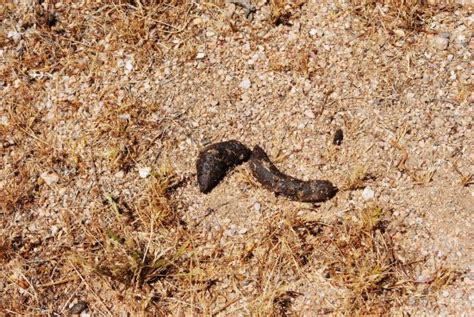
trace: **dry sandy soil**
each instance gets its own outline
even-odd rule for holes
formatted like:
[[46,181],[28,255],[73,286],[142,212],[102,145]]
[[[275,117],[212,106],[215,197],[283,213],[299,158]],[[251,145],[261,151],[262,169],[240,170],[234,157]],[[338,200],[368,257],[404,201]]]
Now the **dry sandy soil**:
[[[412,1],[255,1],[255,12],[246,18],[246,9],[232,3],[196,1],[2,1],[0,12],[0,314],[67,315],[117,315],[125,312],[144,315],[301,316],[332,315],[473,316],[474,306],[473,205],[474,142],[473,3],[441,5]],[[266,190],[253,178],[245,163],[235,169],[208,195],[198,192],[194,160],[206,144],[235,138],[249,146],[261,145],[284,172],[305,179],[331,179],[340,189],[335,198],[318,205],[291,201]],[[340,127],[345,133],[340,146],[332,145],[333,132]]]

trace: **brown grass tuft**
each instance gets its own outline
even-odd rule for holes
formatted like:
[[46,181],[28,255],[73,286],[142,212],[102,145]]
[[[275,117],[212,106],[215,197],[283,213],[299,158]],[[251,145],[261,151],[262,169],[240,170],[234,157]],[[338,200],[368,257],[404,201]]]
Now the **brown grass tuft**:
[[355,315],[386,314],[393,308],[403,303],[410,295],[425,296],[437,291],[442,287],[453,282],[456,276],[452,270],[440,269],[435,272],[432,281],[420,287],[414,282],[414,273],[417,265],[425,261],[414,260],[410,262],[402,259],[406,256],[397,244],[392,239],[391,232],[398,229],[391,228],[390,223],[391,216],[389,211],[384,210],[376,206],[371,206],[352,216],[349,216],[341,222],[324,229],[318,249],[322,251],[322,256],[328,277],[338,285],[347,288],[349,292],[345,300],[345,312]]
[[438,2],[422,0],[351,0],[352,10],[356,15],[362,18],[367,27],[380,27],[389,32],[392,32],[397,29],[404,29],[410,31],[422,31],[431,17],[438,12],[445,10],[450,10],[453,6],[453,2]]

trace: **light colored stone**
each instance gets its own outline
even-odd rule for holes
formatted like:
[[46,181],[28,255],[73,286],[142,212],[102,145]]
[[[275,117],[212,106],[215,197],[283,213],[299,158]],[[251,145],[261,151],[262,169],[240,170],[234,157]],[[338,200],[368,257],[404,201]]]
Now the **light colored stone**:
[[255,211],[260,212],[261,208],[261,204],[259,202],[255,202],[253,208],[254,206]]
[[6,126],[9,124],[9,120],[7,116],[5,115],[4,115],[0,117],[0,124]]
[[120,179],[124,177],[124,171],[121,170],[119,171],[118,172],[114,174],[114,178],[115,177]]
[[15,31],[9,31],[7,35],[8,38],[11,38],[16,44],[21,38],[21,34],[19,32]]
[[139,169],[139,176],[142,178],[146,178],[150,175],[151,171],[151,168],[149,167],[142,167],[140,168]]
[[304,115],[307,117],[311,119],[314,119],[315,117],[315,116],[312,110],[308,109],[309,110],[304,111]]
[[248,78],[244,78],[241,82],[239,86],[243,89],[249,89],[251,87],[251,83],[249,79]]
[[362,198],[367,201],[373,199],[375,197],[375,193],[370,187],[366,187],[363,191],[362,194]]
[[439,35],[432,38],[432,46],[439,50],[446,50],[449,44],[449,37]]
[[56,183],[59,181],[59,177],[56,173],[52,172],[45,172],[41,174],[40,173],[40,177],[47,185],[51,185]]

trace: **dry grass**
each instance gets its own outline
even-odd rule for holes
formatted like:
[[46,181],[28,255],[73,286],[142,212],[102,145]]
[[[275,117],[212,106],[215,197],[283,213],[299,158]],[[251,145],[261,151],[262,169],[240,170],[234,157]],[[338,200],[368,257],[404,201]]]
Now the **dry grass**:
[[446,10],[451,10],[454,6],[454,1],[450,2],[443,1],[438,2],[422,0],[351,0],[352,10],[355,14],[363,19],[366,27],[375,27],[380,28],[394,35],[394,31],[400,33],[400,30],[405,30],[409,32],[416,31],[427,31],[425,27],[432,16],[437,13]]
[[392,240],[392,233],[401,229],[391,226],[390,213],[374,205],[349,216],[344,220],[326,228],[318,245],[318,249],[322,251],[322,256],[328,277],[338,285],[346,287],[349,291],[345,301],[345,313],[352,315],[383,315],[389,312],[392,308],[397,307],[405,302],[409,296],[428,296],[440,286],[452,283],[457,275],[454,271],[442,268],[433,273],[433,279],[420,287],[415,281],[414,273],[416,266],[422,265],[423,261],[415,258],[408,260],[409,255]]

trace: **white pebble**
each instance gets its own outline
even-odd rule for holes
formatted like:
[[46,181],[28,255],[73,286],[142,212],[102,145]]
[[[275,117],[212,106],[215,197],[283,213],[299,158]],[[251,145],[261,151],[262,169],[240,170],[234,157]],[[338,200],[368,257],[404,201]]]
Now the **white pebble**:
[[310,29],[309,33],[311,36],[315,36],[317,34],[317,30],[313,28],[311,29]]
[[247,78],[245,78],[245,80],[244,78],[240,84],[240,87],[244,89],[249,89],[251,87],[251,83],[249,79]]
[[366,187],[363,191],[362,194],[362,198],[365,200],[370,200],[374,198],[375,194],[375,193],[370,187]]
[[127,59],[124,66],[125,70],[130,72],[131,71],[132,71],[134,67],[133,62],[133,60],[131,59]]
[[465,35],[461,34],[457,36],[456,40],[457,44],[462,45],[460,46],[465,46],[467,44],[467,40]]
[[315,116],[312,110],[306,110],[304,113],[305,116],[309,118],[314,119],[315,117]]
[[127,120],[126,121],[131,119],[131,118],[130,114],[120,114],[118,117],[123,120]]
[[55,236],[58,232],[59,231],[59,227],[57,225],[53,225],[52,227],[51,225],[51,236]]
[[142,167],[140,168],[139,169],[139,176],[142,178],[146,178],[150,175],[151,171],[151,168],[149,167]]
[[40,173],[40,178],[44,180],[44,181],[47,185],[51,185],[58,182],[59,181],[59,177],[58,175],[54,173],[45,172],[41,174]]
[[204,52],[198,52],[196,56],[196,59],[202,59],[206,56]]
[[9,31],[7,35],[8,38],[11,38],[16,44],[21,38],[21,34],[19,32],[15,31]]
[[253,207],[254,207],[255,211],[260,212],[261,208],[261,204],[258,202],[256,202]]
[[437,36],[432,39],[432,45],[436,48],[440,50],[444,50],[447,49],[449,42],[449,37],[443,36],[439,35],[441,36]]
[[114,177],[117,178],[119,178],[120,179],[124,177],[124,171],[121,170],[119,171],[116,173],[115,173]]
[[0,117],[0,124],[6,126],[9,124],[9,120],[7,116],[5,115],[4,115]]

